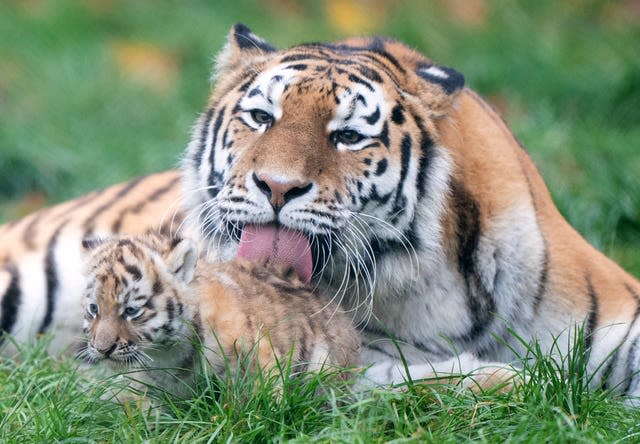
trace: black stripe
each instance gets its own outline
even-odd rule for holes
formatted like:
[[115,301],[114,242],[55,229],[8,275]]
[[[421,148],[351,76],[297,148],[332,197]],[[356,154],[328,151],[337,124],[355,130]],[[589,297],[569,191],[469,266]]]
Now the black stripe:
[[426,191],[425,188],[425,182],[431,162],[431,161],[435,155],[434,142],[425,128],[422,119],[419,117],[414,115],[414,120],[420,131],[420,155],[418,167],[417,178],[418,200],[422,199]]
[[397,356],[388,352],[376,344],[375,343],[371,343],[366,345],[366,348],[379,352],[393,359],[397,359]]
[[638,379],[638,369],[635,368],[637,358],[637,354],[638,344],[640,340],[640,336],[637,336],[633,341],[629,348],[629,351],[627,359],[626,374],[626,378],[627,382],[623,391],[625,395],[629,393],[632,387],[632,383]]
[[591,276],[587,273],[585,276],[587,291],[590,301],[590,306],[586,329],[584,333],[585,347],[588,352],[590,350],[593,342],[593,337],[598,321],[598,296],[594,288],[591,280]]
[[364,116],[365,119],[368,124],[373,125],[380,119],[380,111],[379,107],[376,107],[376,109],[372,114],[368,116]]
[[399,125],[401,125],[405,122],[404,109],[402,105],[398,103],[399,104],[396,104],[392,110],[391,117],[393,122]]
[[537,314],[547,288],[549,267],[549,254],[547,242],[545,237],[541,234],[543,241],[544,255],[543,257],[542,270],[539,277],[539,281],[538,288],[535,295],[534,300],[534,314]]
[[264,95],[261,90],[259,86],[255,87],[250,91],[248,92],[247,97],[251,98],[252,97],[259,95],[262,95],[264,98]]
[[58,219],[61,216],[66,216],[89,203],[92,202],[106,191],[105,189],[97,191],[94,191],[69,202],[71,205],[59,214],[51,214],[53,210],[58,209],[64,205],[57,207],[44,209],[38,212],[25,228],[23,235],[23,239],[28,249],[32,250],[36,248],[35,241],[37,235],[34,231],[41,219],[45,214],[50,215],[49,221]]
[[0,322],[0,345],[4,340],[3,333],[10,333],[16,322],[21,300],[20,278],[18,269],[13,264],[8,264],[4,266],[4,270],[10,274],[11,278],[9,285],[2,298]]
[[[318,52],[315,54],[293,55],[283,58],[284,62],[288,57],[300,60],[315,60],[323,62],[330,66],[335,65],[357,65],[369,69],[369,65],[373,63],[379,68],[382,69],[395,85],[399,87],[397,76],[389,65],[375,56],[380,55],[396,66],[400,72],[405,73],[405,69],[400,65],[396,59],[383,49],[379,47],[369,46],[352,46],[343,44],[309,43],[299,46],[303,48],[309,48]],[[335,58],[322,49],[334,51],[345,58]],[[359,57],[365,59],[364,61],[358,60]]]
[[215,161],[215,149],[217,142],[218,134],[223,121],[226,110],[226,106],[223,106],[220,110],[216,117],[214,124],[213,131],[211,146],[210,159],[211,168],[214,169]]
[[[124,220],[127,214],[140,214],[148,204],[155,202],[165,194],[171,191],[181,182],[181,176],[177,176],[165,185],[160,187],[151,194],[144,198],[136,204],[128,207],[122,210],[112,225],[112,232],[119,233],[121,229]],[[174,219],[171,220],[178,224],[182,221]]]
[[69,221],[67,220],[60,224],[57,228],[49,242],[46,249],[45,266],[46,294],[46,309],[45,316],[37,332],[41,334],[47,331],[52,321],[56,303],[56,295],[59,284],[57,266],[55,256],[58,240],[60,233],[64,227]]
[[140,268],[135,265],[131,264],[125,264],[123,263],[124,266],[126,271],[130,274],[131,274],[135,282],[136,281],[140,281],[142,278],[142,273],[140,269]]
[[348,79],[353,82],[356,83],[360,84],[366,87],[369,91],[373,92],[375,91],[371,84],[358,76],[357,76],[353,74],[349,74]]
[[310,358],[309,354],[308,345],[308,338],[305,327],[301,329],[300,348],[300,354],[299,359],[302,363],[306,363],[308,364]]
[[384,158],[378,162],[374,173],[377,177],[385,173],[387,169],[388,163],[387,159],[385,158]]
[[81,208],[90,203],[93,203],[94,200],[98,198],[109,189],[100,189],[102,190],[92,192],[79,198],[74,201],[75,202],[70,208],[66,209],[62,215],[67,216],[71,213]]
[[390,61],[403,75],[406,71],[402,65],[398,60],[387,51],[386,52],[385,43],[383,39],[379,37],[374,37],[368,49],[380,55]]
[[476,202],[464,187],[463,185],[453,179],[450,184],[452,209],[457,217],[458,265],[460,273],[466,277],[474,274],[475,264],[475,257],[480,235],[479,208]]
[[358,66],[358,68],[361,74],[370,80],[375,82],[378,83],[382,83],[382,78],[379,73],[378,73],[374,70],[366,66],[362,65]]
[[534,297],[534,301],[533,305],[534,315],[538,315],[538,310],[546,292],[548,280],[549,266],[550,261],[548,244],[545,236],[540,227],[538,206],[537,206],[531,180],[521,160],[520,162],[522,173],[527,183],[529,193],[532,205],[533,206],[536,218],[536,224],[543,242],[543,247],[544,251],[543,255],[542,270],[539,277],[539,283],[538,288]]
[[379,136],[378,137],[383,144],[384,144],[387,149],[389,148],[389,142],[388,127],[388,123],[389,122],[385,121],[381,132]]
[[36,229],[38,228],[39,223],[44,216],[50,212],[51,208],[47,208],[39,211],[31,217],[31,219],[28,224],[24,229],[22,239],[25,245],[28,250],[32,250],[36,248],[35,242],[37,235]]
[[254,81],[257,75],[257,73],[251,73],[251,75],[249,76],[247,81],[241,85],[238,89],[239,92],[246,92],[251,85]]
[[405,133],[401,143],[401,168],[399,181],[397,185],[397,190],[392,211],[393,213],[393,219],[392,223],[398,219],[405,212],[407,201],[406,197],[403,193],[404,189],[404,185],[408,172],[411,155],[412,141],[411,136],[407,133]]
[[478,204],[461,183],[454,180],[450,184],[452,209],[457,217],[456,230],[457,234],[458,264],[459,272],[463,276],[466,286],[466,295],[469,313],[472,323],[471,327],[465,336],[457,339],[473,341],[489,327],[492,314],[495,310],[495,301],[483,284],[478,274],[476,266],[477,256],[477,250],[480,238],[481,229],[480,220],[480,210]]
[[224,115],[226,110],[226,106],[223,106],[220,110],[217,116],[214,124],[210,155],[210,170],[209,175],[208,184],[215,188],[209,189],[209,193],[212,197],[216,196],[219,190],[219,182],[221,178],[220,174],[216,173],[215,168],[215,150],[217,142],[218,134],[223,121]]
[[175,316],[175,305],[172,299],[167,299],[166,307],[167,313],[167,317],[170,323],[174,320]]
[[293,54],[286,56],[281,59],[280,58],[280,63],[305,60],[314,60],[318,58],[305,53],[301,53],[299,54]]
[[211,107],[206,113],[205,117],[204,117],[201,129],[200,138],[199,148],[194,157],[194,166],[197,167],[201,165],[203,156],[206,149],[206,144],[209,132],[210,123],[213,118],[213,115],[215,111],[215,107]]
[[163,292],[164,288],[162,282],[158,280],[156,280],[153,285],[152,290],[152,296],[150,297],[153,297]]
[[399,188],[398,192],[402,189],[407,176],[411,156],[412,140],[410,134],[405,133],[401,142],[401,169],[398,187]]
[[632,287],[625,283],[625,287],[636,303],[636,308],[633,317],[625,334],[619,345],[618,345],[614,354],[610,359],[603,373],[602,382],[602,386],[606,389],[610,388],[609,379],[620,358],[620,350],[627,341],[632,330],[636,324],[640,315],[640,296],[634,291]]
[[146,178],[144,176],[130,181],[122,186],[118,192],[110,199],[98,208],[85,220],[84,227],[84,233],[83,238],[91,237],[95,228],[95,222],[97,218],[115,204],[117,203]]

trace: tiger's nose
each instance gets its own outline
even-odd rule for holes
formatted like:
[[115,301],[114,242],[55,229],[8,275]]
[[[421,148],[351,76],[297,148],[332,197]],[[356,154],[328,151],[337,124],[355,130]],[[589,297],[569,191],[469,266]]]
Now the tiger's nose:
[[280,210],[284,205],[293,199],[303,195],[309,191],[312,186],[311,182],[306,183],[296,180],[289,181],[277,179],[267,174],[256,175],[254,172],[253,179],[258,188],[267,198],[276,212]]

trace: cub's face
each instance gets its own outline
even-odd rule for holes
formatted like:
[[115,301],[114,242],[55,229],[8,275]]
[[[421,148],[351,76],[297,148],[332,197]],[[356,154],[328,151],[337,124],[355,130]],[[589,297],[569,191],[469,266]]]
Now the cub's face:
[[218,59],[218,84],[207,109],[196,127],[185,163],[186,188],[192,217],[222,256],[228,258],[240,251],[252,250],[250,244],[243,246],[245,228],[270,226],[292,230],[305,236],[310,244],[315,277],[330,270],[341,278],[346,267],[374,269],[376,256],[391,248],[408,251],[416,240],[415,214],[418,203],[428,192],[432,181],[438,179],[439,157],[435,120],[446,114],[455,94],[463,85],[462,76],[452,70],[435,66],[419,54],[396,42],[379,39],[357,40],[334,45],[304,45],[284,51],[277,51],[240,24],[232,30],[225,49]]
[[90,250],[87,272],[88,284],[85,292],[84,305],[85,311],[83,327],[87,338],[87,346],[82,352],[82,357],[90,361],[108,360],[112,362],[127,365],[144,365],[150,360],[149,355],[178,341],[183,340],[189,335],[188,321],[191,316],[191,311],[185,298],[185,285],[192,278],[195,256],[185,258],[185,251],[194,254],[191,249],[193,244],[182,245],[182,250],[170,255],[170,249],[175,250],[170,240],[158,236],[154,238],[116,238],[98,242],[94,246],[85,241],[85,246]]

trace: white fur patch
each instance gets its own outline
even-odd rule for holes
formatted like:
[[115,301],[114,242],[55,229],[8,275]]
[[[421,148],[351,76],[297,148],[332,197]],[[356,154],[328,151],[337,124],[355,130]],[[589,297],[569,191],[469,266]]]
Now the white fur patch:
[[11,274],[4,270],[0,270],[0,294],[5,294],[11,282]]
[[441,69],[435,66],[429,66],[431,67],[427,68],[420,69],[420,71],[430,76],[439,78],[445,80],[449,78],[449,75]]
[[248,89],[248,93],[241,99],[239,105],[243,111],[242,118],[245,123],[261,133],[267,129],[266,125],[255,122],[249,114],[251,110],[258,109],[266,112],[272,115],[277,122],[282,116],[281,98],[286,88],[295,82],[298,71],[291,69],[286,69],[282,64],[265,71],[260,74]]

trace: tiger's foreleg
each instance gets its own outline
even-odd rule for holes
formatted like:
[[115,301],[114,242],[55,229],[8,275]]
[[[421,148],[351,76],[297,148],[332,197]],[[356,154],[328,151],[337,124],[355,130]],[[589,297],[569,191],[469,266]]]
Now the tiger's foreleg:
[[[424,384],[442,383],[453,384],[476,391],[492,390],[509,391],[515,386],[523,383],[526,379],[521,371],[506,363],[482,361],[467,351],[449,359],[422,363],[408,363],[402,359],[386,357],[369,365],[364,372],[362,380],[358,382],[357,387],[363,389],[379,386],[400,385],[410,382]],[[366,350],[363,354],[364,361],[376,354],[376,351]]]

